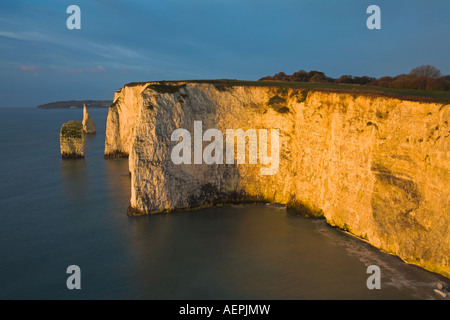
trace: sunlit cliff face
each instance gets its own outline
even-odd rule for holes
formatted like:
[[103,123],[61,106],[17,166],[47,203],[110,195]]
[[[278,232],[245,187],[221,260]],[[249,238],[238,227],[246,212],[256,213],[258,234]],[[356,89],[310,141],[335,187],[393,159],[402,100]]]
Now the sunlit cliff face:
[[[117,156],[129,155],[129,168],[131,175],[130,214],[144,214],[247,201],[279,202],[295,213],[323,217],[332,225],[365,239],[375,246],[428,269],[450,277],[450,238],[448,232],[450,221],[450,106],[439,103],[416,102],[378,96],[359,95],[264,86],[221,86],[205,83],[138,83],[126,86],[116,93],[115,100],[109,111],[104,155]],[[187,163],[175,164],[171,159],[171,152],[178,141],[171,141],[171,134],[181,127],[194,133],[194,121],[202,121],[203,131],[213,127],[223,133],[230,129],[277,129],[279,133],[279,166],[275,175],[260,175],[262,163],[227,164]]]

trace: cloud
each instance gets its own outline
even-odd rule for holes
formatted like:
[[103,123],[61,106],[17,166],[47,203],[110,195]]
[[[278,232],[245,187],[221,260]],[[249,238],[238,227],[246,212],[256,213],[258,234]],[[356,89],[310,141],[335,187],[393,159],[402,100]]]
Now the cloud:
[[19,70],[23,72],[31,73],[35,76],[37,76],[38,72],[41,71],[54,72],[66,74],[95,74],[106,73],[107,71],[103,66],[99,65],[95,67],[81,68],[62,69],[58,69],[53,67],[47,68],[42,68],[38,66],[34,65],[19,65]]
[[58,34],[53,37],[47,35],[41,32],[19,31],[8,31],[0,30],[0,37],[16,40],[23,41],[42,42],[61,47],[71,51],[76,50],[80,50],[86,52],[94,57],[96,56],[109,59],[117,59],[121,60],[126,59],[134,59],[147,60],[145,57],[136,51],[123,46],[112,44],[104,44],[89,40],[83,40],[74,42],[70,39]]
[[35,77],[39,76],[38,75],[38,71],[41,69],[37,66],[33,65],[19,65],[19,70],[21,70],[23,72],[30,73]]
[[62,71],[64,72],[63,73],[71,74],[80,73],[78,74],[85,73],[104,73],[108,71],[103,67],[99,65],[99,66],[92,68],[74,68]]
[[5,37],[11,39],[25,41],[51,41],[51,39],[47,36],[41,33],[37,32],[18,32],[0,31],[0,37]]
[[92,73],[102,73],[106,72],[106,69],[101,66],[97,66],[97,67],[87,70]]
[[87,52],[93,56],[97,56],[110,59],[144,59],[146,58],[136,51],[123,46],[112,44],[104,44],[89,40],[73,41],[69,38],[59,35],[52,37],[49,36],[40,32],[19,32],[1,31],[0,29],[0,37],[3,37],[15,40],[26,41],[31,41],[48,43],[54,45],[59,46],[68,50],[81,50]]
[[24,65],[20,65],[19,68],[21,71],[28,72],[37,73],[39,69],[39,67],[37,66],[32,65],[28,66]]

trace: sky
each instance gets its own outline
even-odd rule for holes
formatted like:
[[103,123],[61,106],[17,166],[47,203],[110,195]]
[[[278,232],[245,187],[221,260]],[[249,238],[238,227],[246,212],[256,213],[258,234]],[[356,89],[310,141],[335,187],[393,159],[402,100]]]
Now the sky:
[[[0,107],[34,107],[40,104],[62,100],[113,99],[114,92],[127,83],[138,81],[203,79],[231,79],[254,80],[283,71],[288,75],[300,70],[318,70],[333,78],[345,75],[381,77],[407,73],[416,66],[430,64],[436,67],[444,74],[450,74],[450,1],[445,0],[252,0],[6,0],[0,0]],[[381,29],[369,30],[365,23],[370,16],[366,11],[370,5],[378,5],[381,10]],[[68,29],[66,22],[71,15],[66,12],[69,5],[78,5],[81,12],[81,29]]]

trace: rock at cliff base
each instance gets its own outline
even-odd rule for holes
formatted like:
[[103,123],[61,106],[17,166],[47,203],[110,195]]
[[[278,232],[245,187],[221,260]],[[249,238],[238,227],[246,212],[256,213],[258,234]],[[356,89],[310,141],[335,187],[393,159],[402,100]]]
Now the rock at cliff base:
[[83,131],[88,134],[95,134],[96,132],[96,127],[94,121],[88,112],[86,107],[84,104],[83,109],[83,119],[82,123],[83,127]]
[[434,289],[434,293],[435,292],[444,298],[448,297],[447,296],[447,294],[442,291],[438,289]]
[[60,146],[61,154],[63,159],[76,158],[84,158],[85,146],[85,141],[84,137],[83,126],[80,121],[71,121],[63,124],[60,133]]

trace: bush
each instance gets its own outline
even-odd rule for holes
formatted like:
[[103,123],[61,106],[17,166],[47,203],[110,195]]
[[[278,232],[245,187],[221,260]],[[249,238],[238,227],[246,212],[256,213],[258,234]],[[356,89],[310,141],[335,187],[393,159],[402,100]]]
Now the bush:
[[429,65],[423,65],[412,69],[410,72],[410,75],[416,77],[426,77],[436,79],[440,77],[441,76],[441,72],[436,67]]
[[409,74],[404,74],[393,77],[388,76],[384,76],[378,79],[373,77],[363,76],[342,75],[340,78],[334,79],[326,76],[325,73],[318,71],[311,71],[299,70],[291,75],[287,75],[283,72],[279,72],[273,76],[267,76],[258,80],[263,81],[276,81],[299,82],[328,83],[355,84],[381,87],[385,88],[408,89],[442,91],[450,90],[450,76],[440,76],[440,71],[434,67],[429,65],[425,65],[412,69]]

